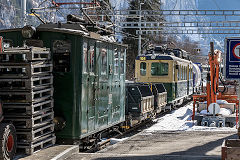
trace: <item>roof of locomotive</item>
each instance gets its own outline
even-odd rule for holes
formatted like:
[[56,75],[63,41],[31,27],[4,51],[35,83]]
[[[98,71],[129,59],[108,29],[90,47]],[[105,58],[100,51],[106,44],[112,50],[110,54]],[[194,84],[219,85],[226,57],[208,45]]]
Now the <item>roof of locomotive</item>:
[[146,57],[146,60],[172,60],[176,61],[189,62],[189,63],[192,61],[184,59],[171,55],[156,54],[151,54],[153,55],[141,55],[137,56],[136,60],[140,60],[140,57]]
[[[77,23],[62,23],[61,25],[56,23],[55,24],[51,23],[47,24],[41,24],[36,28],[37,32],[45,31],[50,32],[56,32],[69,34],[76,35],[88,38],[91,38],[100,41],[102,41],[115,44],[118,45],[120,45],[126,47],[128,46],[125,44],[121,44],[114,41],[113,40],[113,39],[107,36],[102,36],[98,34],[93,32],[89,32],[82,27],[82,26]],[[21,32],[22,30],[22,28],[15,28],[11,29],[6,29],[0,30],[0,34],[2,32],[12,32],[16,31]]]
[[[144,54],[137,56],[136,60],[141,60],[140,57],[146,57],[145,61],[146,60],[170,60],[186,62],[192,62],[188,59],[186,59],[186,51],[179,49],[171,49],[167,48],[164,46],[156,46],[156,47],[146,51],[145,54]],[[183,57],[185,58],[182,58]]]

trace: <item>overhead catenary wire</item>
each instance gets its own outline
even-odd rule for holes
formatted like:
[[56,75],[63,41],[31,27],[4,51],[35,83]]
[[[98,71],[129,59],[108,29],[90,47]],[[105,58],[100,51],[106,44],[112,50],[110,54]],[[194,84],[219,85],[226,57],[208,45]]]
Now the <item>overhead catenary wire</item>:
[[219,6],[215,0],[212,0],[215,4],[219,10],[221,10]]

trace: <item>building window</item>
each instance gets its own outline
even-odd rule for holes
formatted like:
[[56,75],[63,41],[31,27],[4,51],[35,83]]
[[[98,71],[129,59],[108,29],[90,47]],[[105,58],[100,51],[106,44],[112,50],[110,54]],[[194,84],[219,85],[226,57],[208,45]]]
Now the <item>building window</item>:
[[146,76],[146,63],[145,62],[141,62],[140,65],[140,75],[142,76]]
[[151,66],[151,74],[154,76],[164,76],[168,75],[168,63],[152,63]]

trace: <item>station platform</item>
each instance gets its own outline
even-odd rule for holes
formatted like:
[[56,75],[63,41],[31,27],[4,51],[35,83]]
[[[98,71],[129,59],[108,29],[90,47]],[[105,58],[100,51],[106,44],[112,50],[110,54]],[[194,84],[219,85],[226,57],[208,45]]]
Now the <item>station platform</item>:
[[133,160],[193,160],[221,160],[221,146],[224,139],[228,139],[237,138],[236,132],[220,131],[216,132],[208,131],[160,131],[152,133],[148,133],[143,131],[132,137],[126,140],[113,145],[106,148],[96,153],[91,153],[87,154],[81,153],[73,154],[66,159],[71,160]]
[[34,155],[24,157],[21,155],[17,155],[14,160],[62,160],[66,159],[66,158],[71,156],[71,155],[79,153],[79,146],[77,145],[57,145],[44,149],[43,150],[33,154]]

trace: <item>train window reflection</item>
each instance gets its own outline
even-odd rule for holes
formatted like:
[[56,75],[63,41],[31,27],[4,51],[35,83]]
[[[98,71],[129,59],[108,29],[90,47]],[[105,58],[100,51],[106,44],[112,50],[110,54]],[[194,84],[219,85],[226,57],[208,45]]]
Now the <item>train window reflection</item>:
[[141,76],[146,76],[146,63],[145,62],[141,62],[140,65],[140,72]]
[[151,74],[154,76],[164,76],[168,75],[168,63],[152,63],[151,66]]
[[118,54],[119,54],[117,47],[114,51],[114,74],[117,75],[119,74],[119,58]]
[[107,50],[106,49],[102,49],[101,52],[102,58],[101,59],[102,63],[100,64],[102,64],[102,68],[101,73],[102,75],[106,75],[107,71]]
[[90,46],[89,51],[89,55],[88,53],[89,57],[89,62],[90,66],[89,69],[90,67],[90,72],[94,72],[95,68],[95,54],[94,56],[95,52],[94,46]]
[[124,58],[125,53],[125,50],[122,50],[120,53],[120,73],[123,74],[124,74],[124,60],[125,56]]

